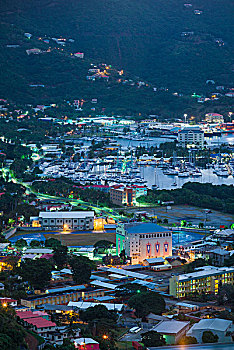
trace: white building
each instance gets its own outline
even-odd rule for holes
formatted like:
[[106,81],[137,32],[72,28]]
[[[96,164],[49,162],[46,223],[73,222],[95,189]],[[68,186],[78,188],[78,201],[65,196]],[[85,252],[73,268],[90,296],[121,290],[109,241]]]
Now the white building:
[[80,231],[86,231],[94,229],[94,211],[74,211],[62,212],[59,211],[55,212],[39,212],[39,221],[43,229],[54,230],[60,229],[67,230],[74,229]]
[[175,320],[165,321],[167,320],[159,322],[157,325],[152,328],[152,331],[156,331],[156,332],[161,334],[166,341],[166,344],[170,344],[169,345],[178,343],[178,342],[183,335],[185,335],[185,334],[189,327],[189,322],[184,322]]
[[131,259],[131,263],[134,264],[142,263],[145,259],[172,256],[172,232],[165,228],[153,223],[128,223],[126,224],[119,224],[116,229],[116,240],[117,254],[119,255],[124,248],[127,256]]
[[191,336],[196,338],[198,342],[198,343],[202,343],[202,336],[204,331],[211,331],[213,334],[218,335],[218,342],[232,342],[232,337],[231,335],[234,330],[233,323],[233,322],[229,320],[214,318],[216,319],[203,319],[193,325],[189,331],[187,332],[187,336]]
[[203,148],[204,146],[204,132],[198,128],[185,128],[178,132],[178,140],[179,146],[190,148],[190,147],[194,147]]

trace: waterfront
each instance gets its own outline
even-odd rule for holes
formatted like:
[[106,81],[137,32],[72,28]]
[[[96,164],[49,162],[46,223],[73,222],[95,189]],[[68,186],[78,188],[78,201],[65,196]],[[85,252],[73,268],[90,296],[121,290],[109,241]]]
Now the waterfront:
[[[181,178],[177,176],[172,176],[164,175],[162,169],[151,166],[141,166],[140,168],[141,172],[141,176],[147,181],[147,185],[151,188],[156,182],[158,189],[166,189],[170,190],[171,189],[180,188],[187,182],[211,183],[214,185],[223,185],[221,184],[230,185],[234,185],[234,180],[233,176],[225,177],[220,177],[213,173],[212,169],[201,169],[202,176],[196,177],[190,176],[185,178]],[[172,185],[176,182],[177,186]]]

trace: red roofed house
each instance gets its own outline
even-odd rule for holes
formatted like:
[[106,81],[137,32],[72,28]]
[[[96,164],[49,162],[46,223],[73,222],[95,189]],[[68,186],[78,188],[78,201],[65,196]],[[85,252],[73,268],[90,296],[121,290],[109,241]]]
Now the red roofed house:
[[16,315],[20,320],[24,327],[28,327],[39,335],[47,339],[50,343],[58,345],[63,345],[63,340],[68,338],[72,341],[77,337],[79,337],[80,329],[76,329],[73,336],[68,331],[66,326],[56,326],[56,324],[47,319],[44,318],[44,312],[41,318],[37,312],[27,311],[16,311]]
[[29,327],[41,336],[46,336],[47,332],[52,331],[56,329],[56,324],[39,316],[31,311],[17,311],[16,313],[17,315],[20,319],[24,326],[31,326]]

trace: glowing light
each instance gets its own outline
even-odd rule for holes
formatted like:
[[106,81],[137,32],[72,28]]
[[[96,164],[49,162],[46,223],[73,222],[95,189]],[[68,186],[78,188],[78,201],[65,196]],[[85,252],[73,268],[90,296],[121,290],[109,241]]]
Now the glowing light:
[[102,339],[103,338],[104,339],[108,339],[108,336],[107,335],[103,335]]
[[68,230],[69,228],[70,227],[66,224],[64,224],[63,227],[64,231]]

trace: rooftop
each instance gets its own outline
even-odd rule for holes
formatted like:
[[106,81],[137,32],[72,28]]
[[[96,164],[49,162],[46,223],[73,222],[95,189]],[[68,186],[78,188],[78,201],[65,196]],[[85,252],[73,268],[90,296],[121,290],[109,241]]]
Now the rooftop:
[[53,249],[41,248],[30,248],[26,250],[25,253],[26,255],[33,254],[49,254],[53,253]]
[[145,259],[145,262],[146,260],[149,264],[160,263],[162,262],[163,264],[165,261],[163,257],[159,257],[157,258],[153,258]]
[[153,328],[152,330],[163,334],[176,334],[178,333],[189,324],[189,322],[185,322],[172,320],[170,321],[162,321],[154,327]]
[[224,249],[223,249],[219,247],[210,251],[209,252],[209,253],[213,253],[219,255],[224,255],[222,256],[229,255],[229,252]]
[[99,344],[98,342],[91,338],[78,338],[74,340],[74,343],[77,345],[82,345],[87,344],[85,345],[90,344]]
[[150,278],[150,276],[145,274],[138,273],[126,270],[120,268],[116,268],[112,267],[111,268],[105,267],[101,267],[100,270],[103,270],[107,272],[118,274],[126,276],[130,278],[136,278],[144,280]]
[[158,225],[154,223],[127,223],[123,225],[125,226],[124,227],[127,232],[131,234],[140,233],[148,233],[163,232],[167,232],[171,231],[166,228]]
[[78,309],[82,309],[86,310],[87,308],[92,307],[99,305],[105,305],[108,310],[112,310],[121,311],[123,309],[124,305],[125,304],[109,303],[105,303],[101,302],[97,303],[93,302],[86,302],[82,301],[78,302],[74,302],[70,301],[68,304],[68,306],[77,307]]
[[193,325],[193,326],[190,330],[191,333],[192,331],[193,330],[206,330],[225,331],[231,324],[232,326],[232,322],[233,321],[229,320],[222,319],[216,318],[212,319],[203,319]]
[[213,267],[209,267],[201,270],[199,270],[195,272],[184,274],[177,276],[180,282],[181,281],[187,281],[187,280],[199,278],[206,277],[219,274],[234,272],[234,267],[223,267],[219,268]]
[[73,211],[65,212],[57,211],[55,212],[40,212],[39,215],[40,218],[47,219],[62,218],[60,219],[73,218],[79,218],[94,217],[94,211]]

